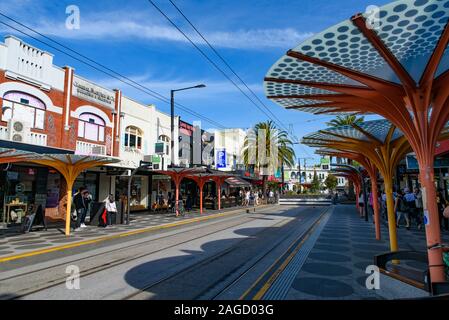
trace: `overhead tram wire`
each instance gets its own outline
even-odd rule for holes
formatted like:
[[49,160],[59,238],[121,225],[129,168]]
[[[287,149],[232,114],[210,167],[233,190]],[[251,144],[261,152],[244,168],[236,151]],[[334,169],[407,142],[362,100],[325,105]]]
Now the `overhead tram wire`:
[[[44,38],[73,53],[82,58],[91,62],[92,63],[87,62],[48,43],[38,38],[3,21],[0,21],[0,23],[14,30],[63,54],[94,69],[115,79],[148,95],[165,103],[169,104],[170,100],[157,92],[145,86],[140,84],[128,77],[123,75],[84,55],[45,35],[8,16],[7,16],[0,12],[0,16],[4,17]],[[211,124],[220,128],[225,129],[226,127],[218,122],[200,114],[179,103],[176,103],[179,109],[193,116],[201,119]],[[98,67],[100,67],[106,70],[103,70]]]
[[171,0],[169,0],[173,6],[196,32],[216,55],[237,78],[246,88],[257,100],[281,125],[282,122],[263,102],[246,83],[237,73],[230,65],[226,60],[215,48],[198,29],[191,21],[175,3]]
[[[211,64],[240,91],[243,95],[263,113],[270,119],[279,125],[278,123],[258,105],[235,83],[235,81],[230,78],[211,58],[197,45],[194,42],[185,32],[180,29],[177,24],[160,9],[152,0],[148,0],[159,13],[164,16],[165,19],[176,29],[194,46],[207,61]],[[284,128],[287,132],[288,130],[285,126],[281,124],[280,126]]]

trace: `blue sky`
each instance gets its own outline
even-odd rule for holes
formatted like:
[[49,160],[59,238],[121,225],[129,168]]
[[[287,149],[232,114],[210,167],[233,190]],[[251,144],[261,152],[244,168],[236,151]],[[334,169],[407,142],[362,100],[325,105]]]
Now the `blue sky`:
[[[128,1],[108,0],[89,1],[71,0],[10,0],[0,2],[0,11],[59,41],[85,55],[168,97],[170,89],[204,83],[208,88],[179,93],[177,101],[202,114],[217,121],[227,127],[247,128],[268,118],[252,104],[226,79],[208,63],[190,43],[160,15],[147,0],[132,0]],[[341,0],[337,1],[319,0],[244,0],[178,0],[174,1],[259,97],[277,116],[287,126],[292,125],[295,136],[300,137],[324,127],[330,116],[316,116],[296,111],[288,111],[266,99],[263,90],[263,78],[270,67],[289,49],[294,47],[307,38],[365,9],[369,5],[382,5],[391,1],[385,0]],[[54,53],[56,66],[72,65],[79,75],[96,81],[108,87],[122,89],[125,95],[145,103],[154,104],[163,111],[169,112],[168,105],[92,69],[37,42],[0,25],[0,35],[14,34],[36,46]],[[167,0],[156,0],[157,4],[203,49],[225,70],[224,66],[213,55]],[[70,5],[77,5],[80,10],[80,30],[69,30],[65,27],[66,9]],[[302,146],[296,146],[297,157],[313,156],[313,150]],[[185,121],[198,120],[182,112],[178,112]],[[210,124],[203,122],[203,127],[210,128]]]

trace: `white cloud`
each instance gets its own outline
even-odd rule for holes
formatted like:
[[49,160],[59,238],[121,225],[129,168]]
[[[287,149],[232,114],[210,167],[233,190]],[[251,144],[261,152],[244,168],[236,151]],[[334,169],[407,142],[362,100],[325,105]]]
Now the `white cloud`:
[[[82,17],[81,22],[81,28],[77,30],[68,30],[65,26],[65,21],[60,21],[57,23],[48,19],[42,20],[33,26],[37,30],[47,35],[63,38],[86,40],[106,40],[125,41],[137,39],[156,41],[187,42],[186,38],[170,25],[163,24],[144,17],[138,14],[132,14],[126,15],[133,17],[133,20],[128,20],[121,15],[114,12],[110,12],[99,16]],[[292,28],[286,28],[284,29],[256,29],[225,31],[212,31],[204,32],[205,37],[215,46],[224,48],[243,49],[286,48],[291,47],[311,36],[311,33],[302,33]],[[204,44],[197,34],[190,32],[186,32],[189,37],[197,44]]]
[[[219,96],[239,95],[241,94],[229,81],[221,81],[206,79],[199,79],[189,80],[183,79],[157,80],[152,78],[151,75],[145,74],[132,76],[128,77],[143,86],[157,92],[168,98],[170,90],[175,89],[188,87],[200,84],[206,84],[207,87],[203,89],[192,90],[182,98],[186,100],[205,99],[215,99]],[[150,96],[135,88],[131,87],[116,79],[110,78],[91,79],[101,85],[108,88],[122,88],[126,95],[130,97],[144,101],[152,100]],[[253,92],[263,98],[263,84],[248,84],[248,86]],[[247,91],[243,86],[241,86],[242,90]]]

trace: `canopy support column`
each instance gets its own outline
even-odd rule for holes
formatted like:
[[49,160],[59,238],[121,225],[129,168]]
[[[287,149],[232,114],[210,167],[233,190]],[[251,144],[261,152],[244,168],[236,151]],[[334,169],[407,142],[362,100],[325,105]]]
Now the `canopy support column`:
[[371,191],[373,202],[374,220],[375,226],[376,240],[381,240],[380,216],[379,207],[378,194],[377,179],[377,175],[373,174],[375,175],[371,175],[370,179],[371,181]]
[[72,195],[72,191],[74,182],[74,179],[70,179],[66,177],[65,180],[66,180],[67,190],[67,204],[66,213],[65,230],[65,234],[66,236],[70,236],[71,218]]
[[[423,208],[425,216],[428,220],[425,227],[426,233],[427,246],[430,247],[441,243],[441,239],[440,222],[437,204],[436,201],[436,191],[434,181],[434,170],[433,161],[427,161],[425,160],[420,163],[420,168],[425,168],[425,170],[421,170],[420,173],[421,182],[423,187]],[[432,250],[428,250],[428,255],[430,275],[432,283],[441,282],[445,282],[444,264],[442,258],[442,249],[434,249]]]
[[396,218],[394,210],[393,188],[392,181],[392,177],[384,176],[385,184],[385,188],[387,208],[388,223],[390,243],[390,251],[394,252],[398,251],[397,232],[396,225]]

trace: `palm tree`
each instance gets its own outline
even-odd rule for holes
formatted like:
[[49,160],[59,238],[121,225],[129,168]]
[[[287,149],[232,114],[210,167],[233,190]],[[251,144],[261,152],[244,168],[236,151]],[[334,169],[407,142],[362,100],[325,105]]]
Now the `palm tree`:
[[[294,166],[295,160],[295,153],[292,142],[288,137],[288,133],[284,130],[279,130],[276,126],[274,122],[270,120],[271,121],[257,123],[253,128],[251,133],[246,136],[245,139],[243,149],[243,160],[246,167],[252,166],[262,174],[263,180],[263,192],[266,193],[267,180],[269,175],[273,175],[280,166]],[[265,146],[260,146],[258,142],[263,136],[259,137],[262,129],[264,131],[265,139]],[[265,156],[262,154],[265,148]],[[275,147],[277,147],[277,152],[275,152]]]
[[[360,124],[364,122],[364,117],[358,117],[355,115],[347,115],[343,116],[337,116],[336,118],[326,124],[330,127],[337,127],[354,124]],[[349,198],[352,199],[356,197],[354,191],[354,186],[352,182],[350,180],[349,185]],[[352,164],[352,160],[348,158],[348,164]]]
[[337,127],[347,125],[356,124],[360,124],[364,122],[364,117],[358,117],[355,115],[347,115],[343,116],[338,116],[334,119],[327,123],[326,125],[330,127]]

